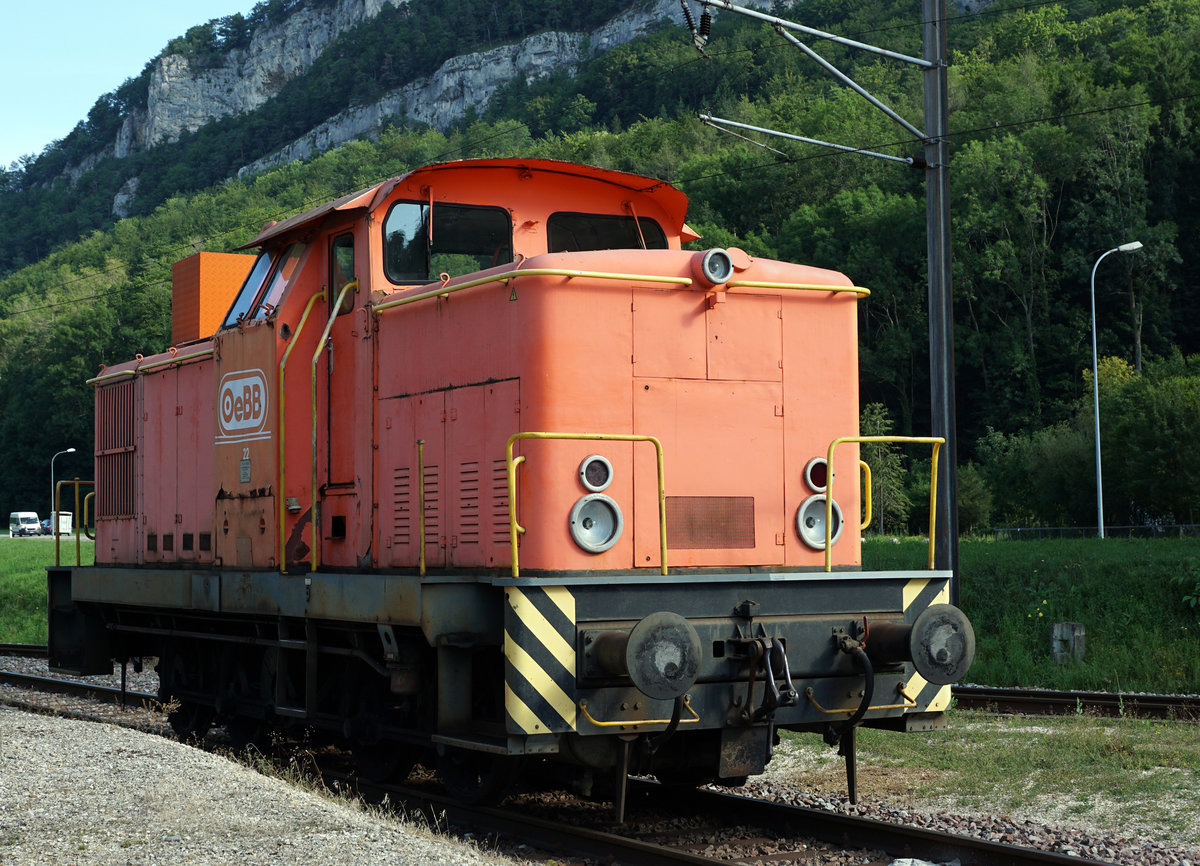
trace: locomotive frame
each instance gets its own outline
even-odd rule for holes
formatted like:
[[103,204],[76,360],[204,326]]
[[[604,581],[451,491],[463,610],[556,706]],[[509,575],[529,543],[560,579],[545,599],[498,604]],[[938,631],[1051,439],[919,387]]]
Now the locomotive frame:
[[[690,783],[762,773],[780,728],[820,732],[845,755],[852,797],[856,725],[925,730],[943,725],[950,684],[963,676],[975,651],[970,622],[950,603],[950,570],[863,571],[860,562],[858,419],[855,300],[867,292],[833,271],[754,258],[737,249],[689,253],[683,193],[649,177],[543,160],[470,160],[426,167],[263,228],[244,283],[220,282],[217,323],[182,325],[170,351],[108,367],[90,383],[96,387],[96,566],[48,569],[51,668],[82,673],[110,672],[113,660],[158,657],[162,696],[179,735],[202,734],[219,719],[237,744],[258,740],[272,728],[299,724],[349,742],[365,775],[398,776],[432,753],[446,785],[464,801],[496,800],[525,762],[552,761],[582,778],[612,777],[619,818],[630,771]],[[176,285],[176,309],[191,309],[186,288]]]

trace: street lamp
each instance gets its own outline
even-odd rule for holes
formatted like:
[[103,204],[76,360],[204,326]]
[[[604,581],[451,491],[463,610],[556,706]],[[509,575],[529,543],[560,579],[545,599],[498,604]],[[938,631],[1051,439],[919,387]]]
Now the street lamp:
[[76,451],[75,447],[70,447],[53,455],[51,462],[51,503],[50,516],[52,532],[57,536],[58,528],[58,519],[56,505],[54,473],[54,460],[62,454],[71,453]]
[[1101,261],[1110,254],[1117,252],[1132,252],[1142,249],[1143,245],[1140,241],[1133,241],[1108,250],[1097,259],[1091,273],[1092,368],[1093,376],[1095,450],[1097,501],[1098,537],[1101,539],[1105,538],[1102,493],[1102,484],[1098,376],[1097,337],[1095,302],[1095,275]]

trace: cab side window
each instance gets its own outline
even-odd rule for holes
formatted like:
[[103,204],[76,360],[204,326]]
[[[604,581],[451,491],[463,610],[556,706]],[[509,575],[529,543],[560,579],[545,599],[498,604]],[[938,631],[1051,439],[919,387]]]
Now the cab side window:
[[[329,262],[330,260],[330,302],[334,303],[346,284],[355,278],[354,237],[350,232],[334,238],[331,244]],[[338,312],[338,316],[350,312],[354,307],[354,290],[347,294]]]

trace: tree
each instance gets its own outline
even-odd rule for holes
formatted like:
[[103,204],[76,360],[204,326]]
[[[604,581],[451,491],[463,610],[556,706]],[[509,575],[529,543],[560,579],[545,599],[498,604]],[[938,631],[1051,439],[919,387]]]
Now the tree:
[[[905,491],[905,480],[906,472],[901,455],[893,443],[874,442],[860,444],[860,457],[871,468],[871,497],[876,531],[881,535],[891,531],[904,531],[912,505]],[[885,406],[880,403],[871,403],[864,407],[860,416],[860,431],[862,436],[891,436],[894,425]]]

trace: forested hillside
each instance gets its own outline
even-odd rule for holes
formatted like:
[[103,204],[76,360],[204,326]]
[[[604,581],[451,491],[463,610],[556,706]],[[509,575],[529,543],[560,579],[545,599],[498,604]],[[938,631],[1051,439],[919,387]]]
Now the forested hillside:
[[[1129,240],[1141,240],[1143,251],[1107,257],[1096,278],[1107,506],[1110,522],[1195,521],[1200,457],[1188,444],[1200,431],[1200,322],[1195,106],[1200,92],[1200,0],[1098,2],[997,3],[980,12],[951,19],[951,167],[959,416],[963,526],[978,529],[1005,522],[1083,525],[1096,520],[1091,429],[1089,274],[1099,254]],[[249,239],[264,222],[430,161],[485,155],[520,155],[570,159],[668,178],[692,197],[688,223],[706,236],[696,247],[738,245],[751,252],[840,269],[873,292],[860,306],[863,403],[873,428],[919,433],[929,430],[923,172],[858,155],[835,155],[808,145],[771,140],[772,151],[701,125],[697,112],[908,157],[920,152],[901,129],[762,25],[726,16],[717,21],[704,58],[679,26],[598,56],[575,74],[513,85],[494,101],[490,112],[444,134],[398,122],[377,140],[351,143],[313,160],[191,193],[203,156],[226,145],[215,124],[180,150],[166,174],[184,178],[163,205],[56,250],[0,280],[0,435],[9,458],[0,466],[0,499],[13,509],[48,499],[47,465],[54,451],[90,443],[91,392],[82,383],[104,363],[165,348],[168,342],[170,263],[198,249],[227,250]],[[920,55],[920,3],[810,0],[782,13],[812,26]],[[919,126],[922,101],[919,76],[893,62],[813,39],[813,47]],[[920,491],[898,489],[887,531],[919,517]],[[36,247],[42,227],[65,218],[52,205],[24,224]],[[57,463],[86,476],[89,463]]]

